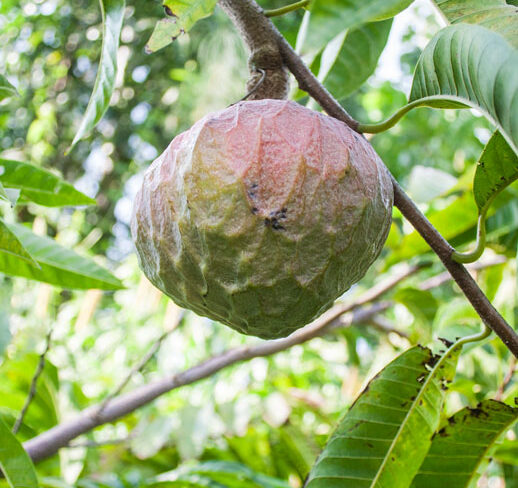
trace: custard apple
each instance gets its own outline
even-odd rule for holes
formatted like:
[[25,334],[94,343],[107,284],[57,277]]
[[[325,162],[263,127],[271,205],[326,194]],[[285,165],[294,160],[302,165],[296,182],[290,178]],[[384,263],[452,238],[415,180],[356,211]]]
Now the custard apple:
[[381,251],[390,227],[393,192],[390,178],[382,162],[368,142],[342,122],[289,101],[267,99],[242,102],[207,116],[176,137],[145,173],[143,184],[136,197],[131,227],[141,268],[152,283],[181,306],[225,324],[243,333],[269,339],[283,337],[311,321],[331,306],[334,301],[362,277]]

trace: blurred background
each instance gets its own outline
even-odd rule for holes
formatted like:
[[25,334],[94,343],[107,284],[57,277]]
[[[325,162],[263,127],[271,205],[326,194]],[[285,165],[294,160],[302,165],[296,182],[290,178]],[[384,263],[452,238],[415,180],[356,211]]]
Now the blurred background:
[[[21,94],[0,104],[0,157],[28,162],[56,172],[97,201],[97,207],[50,209],[31,204],[1,211],[31,225],[34,231],[99,261],[124,282],[126,289],[114,292],[64,290],[42,283],[0,275],[0,413],[11,425],[22,406],[49,328],[54,334],[37,394],[20,432],[21,440],[35,436],[78,410],[104,399],[165,331],[170,331],[156,355],[132,377],[127,389],[180,371],[231,347],[259,342],[189,312],[183,313],[148,282],[138,268],[128,228],[133,199],[147,167],[175,136],[209,112],[225,107],[243,97],[247,76],[246,51],[228,19],[219,9],[169,46],[151,56],[143,50],[157,20],[165,15],[158,0],[133,0],[127,5],[118,56],[119,71],[109,110],[90,136],[65,155],[82,118],[95,80],[101,44],[102,25],[98,3],[84,0],[1,0],[0,7],[0,69]],[[37,467],[43,486],[147,486],[144,481],[191,460],[238,461],[260,473],[284,480],[294,488],[299,487],[336,421],[373,375],[397,354],[417,342],[428,344],[439,336],[451,338],[479,328],[481,322],[451,282],[424,291],[420,285],[443,270],[395,210],[393,227],[385,251],[364,279],[346,294],[347,301],[408,264],[430,259],[433,265],[405,281],[388,296],[392,304],[382,318],[399,332],[384,331],[372,323],[342,329],[268,358],[257,358],[225,370],[208,379],[173,392],[117,422],[95,430]],[[393,130],[373,137],[371,142],[399,181],[455,246],[473,241],[477,212],[470,193],[474,164],[491,132],[487,121],[472,111],[438,111],[422,109],[411,112]],[[357,120],[378,122],[405,104],[418,54],[442,22],[428,2],[419,0],[396,18],[387,47],[374,74],[360,90],[339,100]],[[498,253],[506,258],[478,273],[478,279],[485,292],[509,321],[514,322],[516,303],[516,248],[518,236],[517,186],[513,185],[497,199],[487,226],[491,248],[485,255],[490,262]],[[517,380],[509,379],[500,393],[509,369],[510,354],[496,338],[461,358],[461,367],[447,401],[448,412],[498,394],[507,400],[518,394]],[[480,486],[503,487],[504,470],[518,470],[509,460],[504,464],[494,461]],[[297,11],[275,21],[290,42],[294,43],[303,13]],[[264,8],[275,8],[287,3],[281,0],[260,1]]]

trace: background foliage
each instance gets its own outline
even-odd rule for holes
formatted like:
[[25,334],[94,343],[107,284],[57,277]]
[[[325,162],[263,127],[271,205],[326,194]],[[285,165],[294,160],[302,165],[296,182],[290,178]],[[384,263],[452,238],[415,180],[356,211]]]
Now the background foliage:
[[[108,396],[163,332],[172,327],[155,357],[130,379],[129,388],[189,367],[232,346],[257,342],[190,313],[183,314],[145,280],[138,269],[129,236],[131,204],[145,169],[175,136],[205,114],[224,107],[243,96],[247,76],[246,53],[228,18],[218,9],[160,52],[147,55],[145,47],[157,22],[165,16],[159,1],[133,0],[124,8],[115,86],[107,112],[96,128],[67,153],[79,128],[94,85],[101,48],[101,12],[96,2],[55,0],[4,0],[0,5],[0,71],[19,93],[0,102],[0,158],[25,162],[58,175],[95,201],[97,205],[59,208],[20,199],[15,207],[1,202],[2,218],[17,236],[15,222],[27,224],[37,236],[47,236],[87,260],[77,265],[91,270],[93,260],[107,270],[102,283],[85,284],[86,291],[77,290],[76,265],[64,271],[58,252],[58,286],[12,277],[6,263],[0,276],[0,418],[11,428],[23,406],[50,327],[53,341],[34,397],[17,437],[21,442],[39,434],[75,412]],[[431,260],[432,264],[391,291],[383,319],[402,333],[383,332],[375,322],[342,329],[269,358],[257,358],[165,396],[116,423],[102,426],[36,467],[41,486],[115,487],[138,486],[301,486],[335,425],[371,377],[400,353],[419,342],[439,348],[437,337],[453,338],[478,330],[480,320],[451,283],[427,289],[422,284],[443,270],[424,242],[394,211],[394,222],[385,250],[366,277],[345,296],[351,300],[406,264]],[[392,130],[374,136],[371,142],[399,182],[451,243],[464,249],[473,245],[478,214],[471,190],[475,164],[491,134],[491,125],[474,111],[441,111],[424,108],[412,111]],[[421,52],[443,21],[425,1],[415,3],[395,20],[380,64],[373,75],[377,55],[359,76],[369,81],[356,91],[340,84],[352,53],[346,41],[365,36],[382,52],[391,20],[367,24],[334,38],[317,24],[302,52],[314,70],[354,117],[367,123],[385,119],[406,103],[413,71]],[[477,273],[478,282],[507,320],[516,324],[516,253],[518,241],[518,187],[511,185],[498,196],[489,211],[487,261],[500,254],[506,259]],[[511,355],[497,338],[462,354],[457,374],[444,401],[446,415],[497,396],[511,406],[518,392]],[[479,486],[518,486],[518,429],[505,431]],[[294,46],[304,12],[296,11],[274,21]],[[336,56],[336,45],[343,57],[326,73],[325,58]],[[278,8],[286,3],[280,0],[260,1],[263,8]],[[293,92],[300,102],[314,106],[301,93]]]

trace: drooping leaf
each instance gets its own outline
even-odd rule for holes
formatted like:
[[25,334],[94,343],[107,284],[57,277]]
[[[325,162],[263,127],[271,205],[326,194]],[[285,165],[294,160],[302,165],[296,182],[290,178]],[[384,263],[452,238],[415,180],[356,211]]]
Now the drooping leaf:
[[197,21],[209,16],[213,13],[217,0],[164,0],[164,5],[168,11],[171,17],[160,20],[155,26],[155,28],[146,46],[146,51],[150,53],[155,52],[171,43],[180,35],[189,31]]
[[194,465],[186,466],[182,466],[170,472],[159,475],[158,481],[147,486],[155,488],[177,488],[188,487],[235,488],[288,488],[291,486],[284,481],[256,472],[244,465],[236,462],[220,461],[207,461]]
[[13,85],[2,75],[0,73],[0,101],[4,99],[12,96],[17,94],[17,92]]
[[31,266],[38,268],[38,264],[36,262],[17,237],[7,226],[1,219],[0,222],[0,255],[4,254],[26,261]]
[[482,154],[477,164],[473,185],[473,189],[475,200],[480,213],[492,202],[490,201],[502,190],[518,178],[518,155],[513,152],[509,145],[499,132],[495,132],[486,145]]
[[518,13],[514,7],[507,4],[505,0],[435,0],[435,2],[448,21],[453,24],[463,22],[461,23],[477,24],[494,31],[505,37],[515,48],[518,48]]
[[318,78],[335,97],[340,99],[349,95],[364,83],[375,70],[380,56],[387,42],[393,20],[368,23],[355,29],[345,31],[327,45],[322,53]]
[[8,483],[11,488],[38,488],[38,483],[34,467],[32,462],[20,443],[11,432],[4,422],[0,418],[0,469],[3,473]]
[[102,15],[103,25],[103,32],[101,54],[96,78],[94,86],[89,102],[78,130],[69,149],[69,151],[74,147],[76,143],[86,135],[100,120],[108,108],[113,91],[115,83],[117,68],[117,54],[124,13],[125,4],[125,0],[99,0]]
[[123,288],[121,282],[108,271],[97,264],[91,259],[78,255],[73,251],[58,244],[53,240],[47,237],[37,236],[24,226],[16,224],[8,224],[9,228],[17,237],[25,248],[40,266],[40,268],[35,267],[17,257],[6,254],[0,254],[0,272],[10,275],[23,277],[56,285],[65,288],[85,289],[94,288],[110,290]]
[[18,161],[8,160],[0,158],[0,182],[6,187],[20,190],[20,197],[25,200],[29,200],[41,205],[48,206],[87,205],[95,204],[95,201],[74,188],[73,186],[50,172],[32,165]]
[[348,412],[328,442],[308,477],[306,488],[335,488],[349,486],[357,488],[408,488],[427,452],[433,435],[439,424],[441,408],[446,384],[453,379],[459,351],[457,347],[450,348],[444,357],[437,359],[428,348],[413,347],[389,363],[370,383]]
[[465,407],[448,420],[448,424],[435,435],[429,451],[412,484],[412,488],[467,488],[479,478],[487,462],[489,454],[502,433],[506,431],[518,418],[518,409],[493,400],[486,400],[473,409]]
[[414,0],[314,0],[310,6],[310,16],[304,43],[301,47],[302,53],[320,51],[328,42],[346,29],[353,29],[363,24],[374,21],[384,20],[392,17],[409,6]]
[[452,108],[466,106],[477,108],[496,125],[515,153],[518,153],[518,51],[501,35],[480,26],[459,23],[442,29],[425,48],[416,67],[410,98],[411,104],[443,108]]

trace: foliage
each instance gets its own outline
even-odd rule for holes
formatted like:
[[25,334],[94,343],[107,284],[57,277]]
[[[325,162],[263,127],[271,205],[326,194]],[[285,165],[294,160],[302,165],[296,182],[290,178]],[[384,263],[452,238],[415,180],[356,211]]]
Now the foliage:
[[[0,3],[0,255],[0,466],[6,477],[0,486],[36,486],[32,468],[20,445],[110,395],[159,340],[160,350],[129,378],[128,390],[182,371],[228,349],[256,343],[192,313],[183,315],[141,276],[132,252],[128,228],[131,204],[145,169],[175,136],[210,111],[226,107],[245,95],[246,53],[236,32],[213,0],[165,1],[166,13],[158,1],[140,0],[123,1],[7,0]],[[429,487],[517,486],[518,430],[514,402],[518,394],[515,363],[505,345],[494,337],[465,347],[456,365],[439,371],[441,354],[416,345],[427,344],[437,349],[437,337],[452,341],[480,328],[480,319],[449,280],[436,284],[443,268],[416,231],[395,210],[389,239],[379,260],[343,300],[351,304],[376,284],[395,276],[407,263],[430,263],[385,294],[386,310],[369,321],[348,326],[348,316],[325,335],[275,355],[241,363],[185,388],[180,388],[110,424],[100,426],[36,467],[40,487],[295,487],[308,486],[330,485],[353,486]],[[478,284],[511,325],[516,325],[518,218],[516,171],[518,121],[516,105],[518,18],[515,1],[434,1],[439,17],[423,2],[382,0],[312,1],[306,11],[298,10],[273,20],[290,43],[302,54],[318,78],[372,136],[371,142],[392,173],[447,240],[456,247],[474,248],[481,214],[485,220],[487,246],[476,274]],[[16,437],[9,433],[24,406],[50,328],[54,333],[34,395]],[[286,6],[282,0],[259,1],[264,10]],[[294,91],[293,98],[316,109],[304,92]],[[391,61],[398,71],[389,79],[383,74]],[[356,439],[358,432],[368,433],[369,440]],[[345,484],[347,475],[364,479]]]

